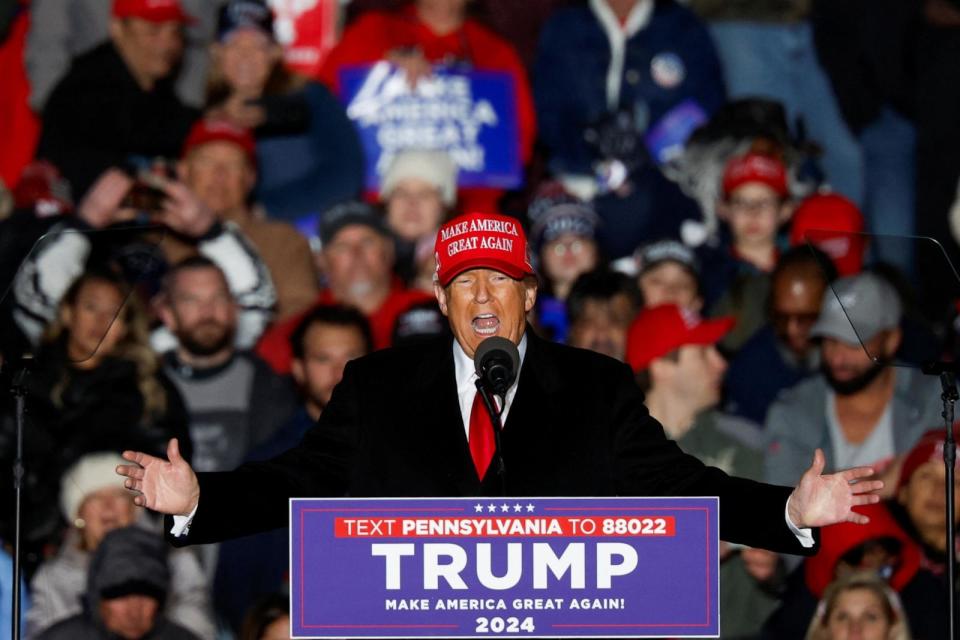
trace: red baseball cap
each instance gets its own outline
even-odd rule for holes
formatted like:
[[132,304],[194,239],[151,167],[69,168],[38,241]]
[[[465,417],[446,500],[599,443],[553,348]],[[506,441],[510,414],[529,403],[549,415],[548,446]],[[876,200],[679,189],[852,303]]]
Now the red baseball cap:
[[626,347],[627,362],[636,373],[645,370],[653,360],[664,356],[681,347],[688,345],[708,345],[715,344],[731,330],[735,322],[735,317],[725,317],[709,320],[705,320],[697,313],[673,304],[666,304],[643,309],[633,321],[628,331]]
[[191,151],[197,147],[210,142],[220,141],[233,143],[243,150],[252,164],[255,160],[255,140],[249,130],[236,126],[226,120],[206,119],[201,119],[194,124],[185,140],[180,157],[185,157]]
[[517,219],[491,213],[473,213],[460,216],[445,224],[439,229],[435,245],[435,254],[437,265],[437,276],[440,286],[446,286],[455,277],[466,270],[477,268],[486,268],[499,271],[515,279],[536,274],[529,259],[525,232]]
[[750,153],[740,156],[735,156],[728,161],[723,174],[722,187],[724,196],[729,196],[732,191],[746,183],[758,182],[767,185],[782,197],[786,197],[789,193],[787,185],[786,169],[783,163],[777,158],[767,155],[755,153]]
[[[907,455],[904,460],[897,486],[898,490],[907,484],[916,470],[925,463],[933,461],[943,464],[943,452],[945,444],[945,437],[944,428],[930,430],[924,433]],[[954,431],[955,437],[959,433],[955,424]],[[959,458],[955,464],[960,464]]]
[[183,10],[179,0],[114,0],[112,10],[113,18],[138,18],[152,22],[178,22],[188,24],[196,23],[196,19]]
[[852,201],[838,194],[817,194],[808,198],[801,203],[793,214],[789,240],[791,246],[804,244],[807,240],[828,255],[834,263],[840,276],[846,276],[858,273],[862,270],[866,248],[865,224],[863,215]]

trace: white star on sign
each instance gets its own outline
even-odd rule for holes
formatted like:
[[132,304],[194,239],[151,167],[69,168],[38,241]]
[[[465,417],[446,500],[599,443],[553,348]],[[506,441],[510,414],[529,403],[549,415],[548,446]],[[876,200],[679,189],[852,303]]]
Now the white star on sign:
[[514,512],[518,513],[522,511],[522,505],[518,504],[515,504],[513,508]]
[[488,507],[488,511],[492,513],[495,512],[496,512],[497,507],[495,506],[497,505],[491,504]]
[[526,509],[528,513],[531,512],[533,512],[535,508],[533,504],[529,504],[529,502],[526,506]]
[[504,503],[504,504],[501,505],[501,511],[505,513],[508,512],[509,512],[510,508],[509,505],[508,505]]
[[482,513],[483,511],[483,505],[482,505],[478,503],[478,504],[475,505],[475,512],[478,513]]

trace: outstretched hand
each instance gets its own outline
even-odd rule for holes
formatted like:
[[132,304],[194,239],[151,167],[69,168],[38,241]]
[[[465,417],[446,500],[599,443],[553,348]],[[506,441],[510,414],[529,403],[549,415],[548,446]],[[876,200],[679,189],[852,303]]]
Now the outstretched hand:
[[177,439],[173,438],[168,442],[167,453],[168,461],[140,452],[124,451],[122,457],[136,465],[118,465],[116,472],[126,478],[123,486],[139,493],[134,498],[134,504],[162,513],[173,515],[189,515],[197,505],[199,500],[199,484],[196,474],[180,453]]
[[880,502],[880,496],[875,493],[884,487],[883,481],[865,479],[875,474],[872,468],[866,467],[859,467],[832,474],[822,475],[825,464],[824,452],[818,448],[815,453],[811,467],[805,472],[788,500],[788,511],[791,521],[799,528],[821,527],[842,522],[853,522],[859,524],[869,523],[869,518],[852,510],[852,507]]

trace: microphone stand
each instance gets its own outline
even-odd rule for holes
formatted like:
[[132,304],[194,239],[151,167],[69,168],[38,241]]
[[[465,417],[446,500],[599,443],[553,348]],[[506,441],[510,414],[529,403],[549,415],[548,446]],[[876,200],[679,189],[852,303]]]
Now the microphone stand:
[[485,407],[490,417],[494,436],[495,450],[495,457],[497,461],[497,474],[500,479],[501,496],[506,496],[506,471],[504,458],[502,453],[501,438],[502,423],[500,413],[497,409],[492,395],[487,389],[481,377],[476,380],[476,388],[482,399]]
[[15,499],[13,557],[12,616],[11,639],[17,640],[21,639],[21,578],[22,574],[21,557],[22,501],[22,487],[25,470],[23,462],[23,443],[25,408],[25,402],[27,394],[26,381],[32,359],[27,355],[21,359],[12,377],[11,390],[15,400],[15,455],[12,468]]
[[925,374],[938,376],[941,383],[942,392],[941,397],[943,404],[942,416],[945,424],[945,438],[943,454],[946,476],[946,528],[947,568],[949,603],[948,637],[956,638],[956,605],[957,601],[956,580],[955,503],[955,472],[956,450],[954,435],[954,405],[960,397],[957,390],[956,371],[960,363],[954,362],[926,363],[921,369]]

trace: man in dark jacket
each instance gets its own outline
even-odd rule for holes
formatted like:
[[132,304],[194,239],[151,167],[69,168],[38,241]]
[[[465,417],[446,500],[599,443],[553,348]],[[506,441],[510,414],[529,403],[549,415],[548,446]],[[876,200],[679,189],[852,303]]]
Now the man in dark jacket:
[[91,562],[84,605],[84,612],[55,625],[40,635],[37,640],[106,640],[119,637],[128,640],[196,640],[196,636],[181,626],[166,619],[160,611],[169,589],[170,576],[166,560],[166,550],[162,538],[139,527],[132,526],[115,530],[107,534],[98,548]]
[[51,160],[71,183],[78,199],[108,167],[125,165],[131,155],[172,158],[178,157],[181,145],[197,113],[181,103],[173,91],[173,77],[183,49],[182,25],[193,20],[183,12],[178,0],[114,0],[110,28],[110,40],[76,59],[68,73],[56,87],[43,112],[43,128],[37,155]]
[[[168,446],[169,461],[127,450],[123,457],[138,464],[118,466],[127,487],[139,492],[135,503],[174,516],[171,536],[176,544],[209,542],[278,527],[286,523],[289,496],[469,496],[492,495],[586,496],[633,495],[719,495],[721,503],[720,534],[724,539],[794,553],[811,553],[816,547],[814,527],[841,521],[863,521],[850,507],[875,502],[882,483],[862,480],[870,471],[861,469],[821,477],[824,458],[819,452],[796,490],[731,477],[683,453],[647,412],[628,366],[604,356],[543,341],[528,331],[525,319],[536,301],[536,278],[527,258],[526,238],[517,220],[496,215],[472,214],[455,219],[440,229],[436,246],[438,265],[435,292],[441,310],[448,318],[455,340],[442,339],[411,349],[384,350],[350,362],[320,420],[297,447],[269,461],[249,464],[234,472],[196,474],[180,456],[175,440]],[[495,335],[517,344],[520,362],[518,380],[502,395],[502,464],[496,460],[493,431],[476,392],[473,359],[480,343]]]

